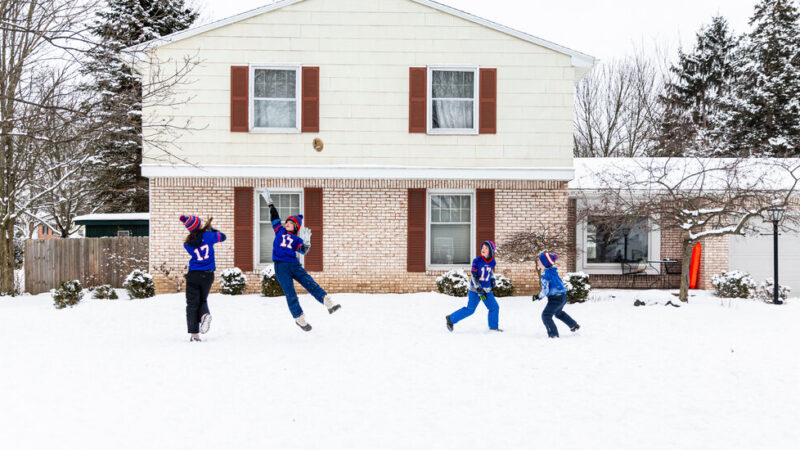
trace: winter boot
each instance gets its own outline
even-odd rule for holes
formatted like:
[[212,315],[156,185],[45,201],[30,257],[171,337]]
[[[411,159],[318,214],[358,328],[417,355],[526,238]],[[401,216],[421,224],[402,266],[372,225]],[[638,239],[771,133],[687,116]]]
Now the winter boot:
[[202,341],[199,337],[191,336],[190,338],[190,342],[202,342]]
[[312,328],[307,322],[305,319],[304,315],[302,315],[295,319],[296,324],[302,329],[302,330],[307,332],[312,330]]
[[505,331],[504,330],[499,328],[499,327],[497,328],[490,328],[490,331],[501,332]]
[[330,314],[331,314],[340,309],[342,307],[338,304],[334,304],[333,301],[329,295],[326,295],[323,301],[324,306],[326,307],[329,313]]
[[209,314],[204,314],[202,317],[199,329],[200,333],[203,334],[207,333],[209,331],[212,318],[213,317]]
[[579,330],[581,325],[577,324],[569,330],[571,330],[571,332],[575,332]]
[[450,315],[449,315],[447,316],[446,317],[446,323],[447,329],[451,332],[452,332],[454,328],[454,324],[452,323],[450,319]]

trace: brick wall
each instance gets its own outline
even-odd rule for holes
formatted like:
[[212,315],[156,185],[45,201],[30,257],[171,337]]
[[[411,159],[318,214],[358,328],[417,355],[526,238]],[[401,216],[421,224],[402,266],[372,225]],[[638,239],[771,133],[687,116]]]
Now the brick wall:
[[[233,187],[258,187],[289,188],[322,187],[323,191],[324,251],[324,271],[311,274],[329,292],[403,293],[435,290],[435,278],[443,272],[406,273],[407,219],[407,188],[443,189],[495,189],[495,241],[502,245],[503,240],[515,232],[545,225],[567,229],[567,183],[554,181],[366,180],[314,179],[187,179],[157,178],[150,181],[151,211],[151,228],[150,269],[159,292],[176,291],[176,286],[160,268],[166,267],[174,274],[183,272],[189,257],[182,247],[186,232],[177,217],[181,214],[198,214],[204,219],[213,215],[215,226],[227,234],[229,240],[215,247],[218,272],[233,265]],[[539,290],[533,264],[508,264],[500,259],[496,270],[512,279],[520,294],[528,294]],[[259,292],[259,276],[257,271],[248,272],[248,292]]]

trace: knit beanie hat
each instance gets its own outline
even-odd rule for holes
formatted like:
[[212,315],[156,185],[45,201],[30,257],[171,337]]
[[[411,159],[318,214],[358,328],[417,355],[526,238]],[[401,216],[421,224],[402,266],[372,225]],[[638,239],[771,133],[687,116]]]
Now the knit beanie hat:
[[545,268],[550,268],[555,264],[558,259],[558,255],[554,253],[546,252],[542,252],[539,256],[540,261]]
[[303,215],[293,215],[289,217],[286,220],[294,222],[296,226],[296,231],[299,231],[302,226],[303,219]]
[[189,215],[191,216],[181,215],[179,219],[184,225],[189,232],[193,232],[201,227],[201,219],[197,216]]
[[492,241],[487,241],[489,240],[482,242],[482,246],[486,244],[489,248],[489,259],[493,259],[496,249],[496,244]]

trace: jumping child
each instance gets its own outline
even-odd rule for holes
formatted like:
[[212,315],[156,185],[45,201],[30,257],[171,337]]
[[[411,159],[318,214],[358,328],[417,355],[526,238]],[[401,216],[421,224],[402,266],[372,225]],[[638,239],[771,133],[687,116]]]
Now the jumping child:
[[211,227],[212,217],[203,227],[199,217],[181,215],[180,220],[190,233],[185,240],[184,247],[191,256],[186,277],[186,314],[188,330],[190,334],[190,342],[200,342],[199,333],[205,334],[209,331],[212,318],[208,306],[207,299],[214,280],[215,263],[214,244],[226,241],[226,235]]
[[[297,251],[303,255],[307,254],[310,248],[311,231],[305,228],[301,231],[303,215],[289,216],[283,225],[277,209],[273,205],[268,189],[264,188],[260,193],[270,208],[270,218],[275,234],[272,257],[274,264],[276,277],[286,297],[289,309],[297,325],[304,331],[311,331],[312,327],[306,321],[294,287],[294,280],[298,281],[315,299],[325,306],[330,314],[341,308],[339,304],[334,304],[331,298],[315,281],[307,272],[300,263],[296,255]],[[304,240],[300,235],[305,236]]]
[[496,265],[494,257],[496,246],[493,241],[484,241],[481,246],[481,255],[473,260],[471,271],[471,279],[468,296],[468,305],[456,311],[450,315],[446,316],[446,325],[448,330],[452,332],[455,324],[474,313],[479,303],[483,301],[488,310],[488,320],[489,330],[500,332],[504,331],[498,327],[499,315],[499,306],[492,292],[495,282],[493,271]]
[[532,300],[534,301],[547,298],[547,304],[542,313],[542,320],[546,328],[549,338],[559,338],[558,330],[552,318],[554,316],[566,324],[572,332],[576,332],[580,327],[577,322],[566,313],[563,309],[568,299],[564,285],[558,274],[555,264],[558,258],[557,254],[546,252],[542,252],[539,256],[537,264],[544,272],[541,277],[541,291],[538,296],[533,296]]

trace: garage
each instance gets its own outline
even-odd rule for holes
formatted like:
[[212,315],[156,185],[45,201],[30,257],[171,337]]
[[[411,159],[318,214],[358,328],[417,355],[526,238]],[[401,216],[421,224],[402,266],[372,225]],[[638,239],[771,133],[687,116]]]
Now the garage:
[[[772,222],[760,223],[760,233],[768,233],[769,235],[734,236],[730,237],[729,264],[729,270],[741,270],[749,272],[756,282],[773,277],[773,249]],[[794,232],[782,231],[779,237],[779,283],[793,288],[794,295],[800,292],[800,234]]]

